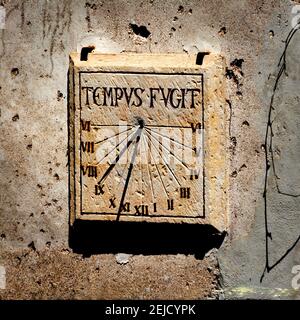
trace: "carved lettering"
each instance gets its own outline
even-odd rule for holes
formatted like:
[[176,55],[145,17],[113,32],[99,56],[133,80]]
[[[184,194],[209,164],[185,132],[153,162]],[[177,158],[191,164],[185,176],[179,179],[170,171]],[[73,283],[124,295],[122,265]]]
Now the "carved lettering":
[[[196,108],[197,100],[200,96],[201,90],[197,88],[164,88],[160,87],[156,88],[148,88],[148,89],[137,87],[94,87],[86,86],[82,87],[83,95],[84,96],[83,100],[86,105],[90,105],[91,101],[97,106],[118,107],[125,104],[128,107],[138,107],[142,106],[153,108],[156,102],[162,104],[164,107],[173,109],[190,107],[188,108]],[[190,101],[189,105],[186,104],[186,100]],[[92,99],[90,99],[90,94],[91,92]]]
[[82,140],[81,144],[81,148],[83,152],[94,153],[94,142],[83,142]]

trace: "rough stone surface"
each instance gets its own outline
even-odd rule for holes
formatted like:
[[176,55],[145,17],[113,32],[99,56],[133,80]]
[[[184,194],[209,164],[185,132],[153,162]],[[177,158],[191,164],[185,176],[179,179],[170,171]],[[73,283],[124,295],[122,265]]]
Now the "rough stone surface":
[[[266,165],[264,144],[271,98],[278,71],[278,62],[285,46],[284,41],[292,27],[291,23],[297,12],[292,15],[292,9],[299,1],[256,0],[168,1],[118,1],[33,1],[2,0],[6,10],[5,29],[0,30],[0,204],[0,265],[6,269],[6,289],[0,289],[0,299],[77,298],[104,298],[183,298],[188,299],[214,297],[218,283],[219,265],[225,298],[243,298],[247,297],[296,298],[300,293],[291,290],[292,266],[300,264],[299,245],[296,241],[299,236],[299,198],[277,194],[276,180],[284,192],[296,195],[299,191],[299,125],[298,90],[299,86],[298,57],[300,40],[298,32],[292,39],[287,56],[287,73],[280,79],[273,105],[276,117],[273,128],[278,180],[270,170],[267,188],[269,227],[273,241],[269,238],[269,267],[275,265],[259,282],[265,268],[266,252],[266,237],[263,193]],[[227,60],[227,82],[230,92],[228,101],[230,146],[227,152],[231,155],[230,177],[230,227],[227,237],[219,252],[199,261],[193,255],[134,255],[126,265],[118,265],[113,254],[97,254],[89,256],[72,253],[68,243],[67,99],[68,54],[91,44],[102,52],[189,52],[208,51],[222,54]]]
[[202,261],[197,260],[192,256],[177,255],[166,257],[136,255],[126,264],[118,264],[113,254],[103,255],[83,259],[82,256],[73,254],[67,250],[46,250],[39,251],[28,250],[11,253],[1,253],[1,260],[6,266],[7,277],[6,284],[6,290],[0,290],[0,299],[125,299],[188,299],[192,296],[196,299],[214,297],[213,288],[217,287],[216,277],[207,267],[213,262],[208,260]]

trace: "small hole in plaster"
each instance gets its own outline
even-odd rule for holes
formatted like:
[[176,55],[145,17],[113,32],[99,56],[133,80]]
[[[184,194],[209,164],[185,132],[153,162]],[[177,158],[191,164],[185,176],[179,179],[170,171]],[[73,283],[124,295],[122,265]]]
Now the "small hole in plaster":
[[227,30],[225,26],[221,27],[218,33],[220,36],[224,36],[227,32]]
[[19,69],[17,68],[13,68],[11,71],[11,75],[14,77],[17,77],[15,76],[19,75]]
[[95,48],[95,46],[90,46],[86,47],[83,47],[81,50],[80,61],[87,61],[88,59],[88,54],[92,52]]
[[151,34],[151,32],[144,26],[143,25],[139,26],[135,24],[131,24],[130,22],[130,27],[135,34],[140,36],[144,38],[148,38]]
[[202,65],[203,63],[204,58],[207,54],[208,55],[210,54],[207,52],[199,52],[197,55],[196,60],[196,64],[198,65]]
[[178,8],[177,12],[181,14],[182,13],[184,12],[184,8],[181,4]]
[[16,114],[12,117],[12,121],[16,122],[17,121],[19,120],[19,116],[20,115]]

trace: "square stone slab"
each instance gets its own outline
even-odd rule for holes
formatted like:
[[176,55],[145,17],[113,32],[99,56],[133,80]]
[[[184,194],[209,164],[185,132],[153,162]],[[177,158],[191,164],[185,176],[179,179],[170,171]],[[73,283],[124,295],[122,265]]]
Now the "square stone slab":
[[80,61],[80,54],[70,54],[69,89],[70,220],[72,226],[75,220],[90,220],[171,223],[209,224],[222,231],[228,228],[228,124],[227,107],[224,86],[225,65],[222,57],[211,54],[204,55],[203,64],[198,55],[166,54],[88,54],[88,61]]

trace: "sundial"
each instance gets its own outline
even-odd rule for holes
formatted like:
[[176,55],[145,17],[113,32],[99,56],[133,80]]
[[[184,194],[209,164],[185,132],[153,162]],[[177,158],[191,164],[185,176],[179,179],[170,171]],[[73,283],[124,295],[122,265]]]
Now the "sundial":
[[227,226],[227,139],[227,112],[223,88],[224,64],[222,58],[214,55],[204,56],[203,63],[197,65],[197,55],[167,54],[89,54],[87,61],[80,61],[80,54],[70,54],[69,89],[70,208],[71,225],[77,220],[89,220],[166,223],[212,224],[223,231]]

